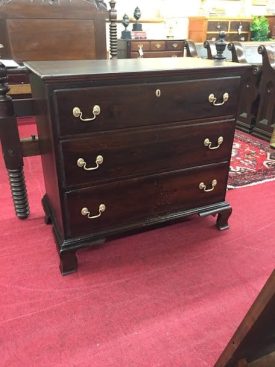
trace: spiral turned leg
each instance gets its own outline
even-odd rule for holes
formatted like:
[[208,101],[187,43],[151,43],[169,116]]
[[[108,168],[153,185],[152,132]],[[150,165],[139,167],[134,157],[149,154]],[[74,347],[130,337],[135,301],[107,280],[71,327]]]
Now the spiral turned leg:
[[25,182],[24,173],[22,169],[8,169],[8,173],[9,179],[12,195],[14,205],[16,214],[19,219],[24,219],[28,217],[29,215],[29,206],[26,188]]

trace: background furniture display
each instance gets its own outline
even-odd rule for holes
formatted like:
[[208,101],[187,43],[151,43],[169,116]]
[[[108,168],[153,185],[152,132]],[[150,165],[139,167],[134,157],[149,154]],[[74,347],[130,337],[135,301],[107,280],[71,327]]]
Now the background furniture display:
[[147,39],[145,40],[118,40],[118,58],[137,58],[142,57],[146,58],[155,57],[182,57],[184,54],[184,40],[170,40],[166,39],[154,40]]
[[251,18],[222,18],[195,16],[197,17],[189,17],[188,38],[196,42],[203,42],[206,40],[216,40],[218,37],[220,31],[224,31],[226,34],[226,41],[250,41],[250,26]]
[[76,270],[77,264],[76,252],[78,248],[139,229],[177,219],[193,214],[205,215],[218,214],[217,225],[219,229],[227,229],[231,208],[225,200],[228,171],[235,126],[235,114],[239,97],[240,78],[249,66],[235,63],[216,62],[197,58],[118,60],[114,63],[107,60],[87,61],[31,62],[26,64],[31,72],[30,77],[34,101],[41,101],[35,105],[46,191],[43,203],[46,214],[46,221],[52,221],[61,262],[61,272],[65,274]]
[[261,55],[262,60],[261,64],[255,64],[251,70],[248,70],[243,80],[241,98],[239,108],[237,115],[237,124],[238,128],[268,141],[270,141],[271,146],[275,147],[275,138],[273,134],[274,130],[275,116],[275,98],[274,94],[275,74],[275,50],[274,43],[268,42],[264,45],[257,44],[253,45],[249,44],[235,42],[228,45],[228,47],[232,53],[232,61],[242,63],[247,63],[248,61],[245,54],[245,49],[253,47],[253,48],[257,47],[258,54]]

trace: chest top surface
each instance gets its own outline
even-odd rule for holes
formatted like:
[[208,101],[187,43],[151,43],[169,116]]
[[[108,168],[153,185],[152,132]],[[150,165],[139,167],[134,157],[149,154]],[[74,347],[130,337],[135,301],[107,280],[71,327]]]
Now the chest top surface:
[[187,76],[197,74],[205,74],[205,76],[219,75],[226,76],[242,74],[243,70],[248,68],[248,65],[223,61],[183,57],[181,58],[138,59],[99,60],[85,60],[63,61],[34,61],[25,63],[26,67],[35,74],[47,82],[51,82],[56,80],[67,81],[72,79],[85,80],[100,76],[111,78],[121,76],[125,74],[131,74],[132,76],[164,74],[175,75],[179,74]]

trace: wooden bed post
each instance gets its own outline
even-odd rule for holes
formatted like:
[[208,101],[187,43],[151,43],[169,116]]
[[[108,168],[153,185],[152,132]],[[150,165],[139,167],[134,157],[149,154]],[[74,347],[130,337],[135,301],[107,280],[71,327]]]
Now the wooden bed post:
[[117,58],[117,12],[115,8],[116,2],[115,0],[110,0],[109,4],[110,4],[111,9],[109,11],[109,19],[110,23],[109,27],[110,45],[110,55],[112,59]]
[[8,173],[12,196],[16,214],[18,218],[23,219],[28,217],[29,213],[29,207],[25,182],[23,168],[23,157],[21,147],[16,118],[14,113],[13,102],[11,97],[7,95],[9,88],[7,82],[7,71],[5,66],[0,61],[0,136],[2,147],[4,160]]

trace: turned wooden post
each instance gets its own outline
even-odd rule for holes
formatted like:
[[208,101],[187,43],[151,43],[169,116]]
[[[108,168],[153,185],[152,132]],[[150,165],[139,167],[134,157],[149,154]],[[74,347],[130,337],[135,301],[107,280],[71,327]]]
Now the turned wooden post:
[[116,2],[115,0],[111,0],[109,3],[111,8],[109,11],[109,19],[110,23],[109,27],[110,45],[110,54],[112,59],[117,58],[117,52],[118,54],[117,47],[117,12],[115,8]]
[[29,207],[25,182],[23,168],[23,157],[21,147],[16,118],[14,114],[13,102],[11,97],[7,94],[9,90],[7,79],[7,71],[4,65],[0,61],[0,136],[4,160],[8,173],[12,196],[16,214],[18,218],[23,219],[28,217],[29,213]]
[[217,53],[215,42],[215,41],[210,40],[206,40],[203,44],[204,48],[206,48],[207,52],[207,59],[214,59]]
[[183,46],[186,51],[186,56],[189,57],[198,57],[198,54],[195,43],[191,40],[189,40],[185,39],[187,40],[183,40]]

